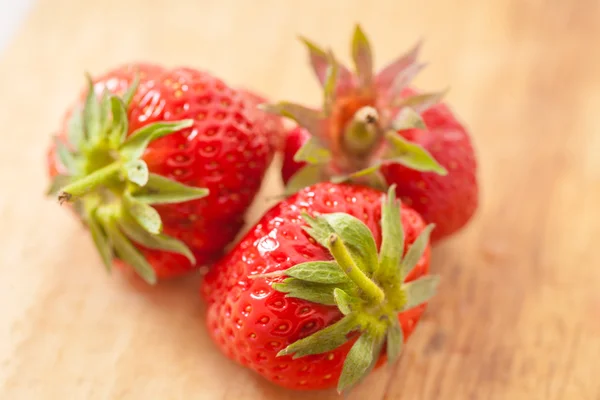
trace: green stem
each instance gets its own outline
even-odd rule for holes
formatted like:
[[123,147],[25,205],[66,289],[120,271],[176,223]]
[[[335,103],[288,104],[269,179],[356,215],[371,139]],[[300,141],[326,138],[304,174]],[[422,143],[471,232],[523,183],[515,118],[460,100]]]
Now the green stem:
[[79,179],[64,187],[59,194],[58,198],[60,202],[69,201],[74,197],[79,197],[87,193],[101,185],[104,184],[119,173],[122,166],[121,162],[115,162],[95,171],[90,174]]
[[331,234],[328,240],[329,244],[329,248],[331,253],[344,272],[363,292],[366,297],[375,304],[380,304],[385,300],[385,295],[382,289],[378,286],[368,277],[364,273],[356,264],[345,245],[336,234]]
[[354,155],[363,155],[369,153],[375,144],[381,137],[381,130],[379,124],[379,117],[376,109],[369,106],[364,106],[355,113],[354,117],[344,131],[343,139],[345,148]]

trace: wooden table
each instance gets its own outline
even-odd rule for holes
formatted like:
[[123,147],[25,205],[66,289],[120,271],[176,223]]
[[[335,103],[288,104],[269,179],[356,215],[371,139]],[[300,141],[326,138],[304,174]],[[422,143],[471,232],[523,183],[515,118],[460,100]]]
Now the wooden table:
[[[186,64],[215,72],[232,84],[261,90],[274,99],[293,99],[309,103],[319,100],[318,87],[306,65],[305,51],[295,38],[300,33],[332,46],[345,61],[349,59],[348,41],[354,23],[359,20],[376,44],[376,64],[381,65],[422,36],[426,39],[423,57],[432,63],[416,82],[426,90],[452,86],[448,100],[473,132],[481,161],[482,205],[471,227],[434,250],[434,269],[444,277],[442,288],[405,351],[396,377],[384,368],[370,377],[350,397],[356,400],[382,399],[388,381],[388,399],[600,400],[600,257],[594,248],[600,235],[600,5],[599,1],[443,0],[420,2],[341,0],[337,1],[225,0],[216,1],[118,0],[91,1],[41,0],[0,62],[0,119],[3,125],[0,164],[0,244],[0,398],[8,400],[66,399],[71,400],[118,399],[162,400],[335,399],[334,393],[301,394],[279,389],[225,359],[212,346],[205,331],[197,280],[185,280],[134,291],[118,273],[108,278],[93,251],[91,241],[81,226],[53,201],[45,198],[45,149],[63,111],[83,85],[83,70],[97,73],[128,60],[160,61],[168,65]],[[267,206],[263,198],[281,189],[274,166],[248,219],[253,223]]]

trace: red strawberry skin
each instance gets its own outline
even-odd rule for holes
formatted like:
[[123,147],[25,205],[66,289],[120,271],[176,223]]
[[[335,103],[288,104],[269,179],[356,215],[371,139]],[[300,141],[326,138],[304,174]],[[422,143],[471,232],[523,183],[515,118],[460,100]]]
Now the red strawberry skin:
[[[206,198],[182,203],[156,206],[163,222],[164,233],[183,241],[192,251],[197,261],[195,267],[181,254],[146,249],[136,244],[155,270],[158,279],[178,276],[220,257],[225,246],[232,241],[244,222],[244,214],[260,187],[265,172],[272,157],[272,148],[262,128],[255,126],[252,112],[243,96],[212,74],[189,68],[166,69],[152,64],[129,64],[110,71],[94,80],[95,91],[99,94],[105,89],[121,95],[133,81],[135,74],[139,70],[140,83],[128,110],[129,133],[152,122],[175,121],[189,118],[194,120],[193,126],[152,142],[143,155],[149,171],[191,186],[208,188],[211,192]],[[52,146],[49,151],[48,168],[51,177],[64,170],[57,160]],[[66,137],[66,124],[63,124],[59,137]]]
[[[289,356],[276,357],[278,352],[297,340],[307,336],[339,320],[342,315],[336,307],[325,306],[299,299],[286,297],[284,293],[273,290],[265,279],[249,279],[251,275],[284,270],[302,262],[332,259],[330,253],[311,239],[303,230],[304,223],[299,216],[302,210],[314,215],[320,213],[343,212],[361,219],[372,232],[378,247],[381,243],[380,204],[382,193],[366,187],[324,182],[304,189],[269,210],[232,251],[210,270],[202,283],[201,292],[208,304],[207,323],[210,334],[219,347],[228,357],[258,373],[277,385],[298,390],[324,389],[335,387],[345,358],[355,339],[330,352],[293,359]],[[406,237],[405,251],[425,227],[423,219],[410,207],[402,205],[401,215]],[[425,304],[398,315],[406,339],[410,336],[426,306]],[[404,281],[411,281],[429,273],[430,249],[428,245],[415,268]],[[379,361],[385,361],[385,354]]]
[[280,150],[283,144],[285,136],[285,126],[281,117],[263,111],[258,108],[259,105],[267,103],[269,101],[262,95],[244,88],[238,88],[238,91],[245,97],[254,116],[256,124],[261,125],[269,140],[271,146],[271,150],[273,154]]
[[[465,128],[456,118],[448,106],[443,103],[438,103],[425,110],[421,115],[427,127],[427,130],[415,129],[404,130],[397,132],[408,140],[422,146],[444,167],[448,170],[448,174],[444,176],[429,172],[424,173],[398,164],[385,163],[381,170],[388,184],[396,184],[396,193],[400,199],[420,213],[427,223],[435,223],[437,228],[432,231],[431,242],[436,242],[455,233],[465,226],[474,214],[478,206],[477,162],[471,140]],[[284,146],[284,156],[281,173],[284,184],[307,163],[294,161],[293,157],[298,150],[310,137],[309,131],[301,127],[296,127],[287,134]],[[414,89],[405,89],[401,97],[408,97],[417,93]]]
[[298,162],[294,160],[294,156],[298,150],[311,136],[307,130],[298,126],[290,130],[285,137],[285,141],[283,151],[283,160],[281,172],[281,176],[284,183],[286,184],[297,171],[307,164],[304,162]]

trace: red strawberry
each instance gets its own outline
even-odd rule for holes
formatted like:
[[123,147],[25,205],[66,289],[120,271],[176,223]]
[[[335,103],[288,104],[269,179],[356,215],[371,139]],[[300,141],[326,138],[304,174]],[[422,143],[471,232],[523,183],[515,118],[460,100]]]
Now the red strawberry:
[[441,93],[423,94],[408,86],[411,80],[424,65],[417,61],[419,45],[377,73],[373,73],[372,51],[364,32],[357,26],[353,40],[352,51],[356,69],[355,75],[336,61],[331,53],[327,53],[306,39],[312,65],[326,92],[322,111],[284,102],[265,108],[270,111],[293,119],[301,125],[287,135],[281,176],[291,192],[320,180],[359,182],[381,188],[396,183],[398,196],[422,215],[426,221],[436,223],[436,229],[432,236],[433,242],[453,234],[465,226],[474,214],[478,205],[477,164],[470,137],[465,128],[457,119],[447,105],[440,103]]
[[278,116],[265,112],[257,107],[267,103],[267,99],[255,92],[252,92],[246,89],[241,88],[237,90],[243,95],[244,95],[255,115],[255,122],[260,125],[269,139],[269,140],[273,154],[281,148],[285,135],[285,128],[282,119]]
[[433,226],[425,226],[421,217],[413,209],[397,203],[392,187],[387,195],[368,187],[324,182],[304,189],[272,208],[226,257],[213,266],[203,280],[202,293],[208,303],[207,324],[212,338],[227,356],[281,386],[301,390],[323,389],[337,386],[340,391],[348,390],[374,367],[397,360],[402,345],[412,333],[437,285],[437,277],[428,276],[430,256],[429,235]]
[[51,192],[58,193],[61,200],[74,201],[74,208],[89,228],[105,265],[110,268],[114,260],[129,265],[148,282],[183,274],[220,256],[225,246],[232,241],[244,222],[244,214],[260,187],[262,179],[272,157],[272,150],[265,131],[254,125],[253,112],[244,97],[217,78],[207,73],[188,68],[164,69],[158,65],[132,64],[110,71],[89,84],[84,100],[69,111],[69,122],[64,124],[49,152],[48,169],[54,179]]

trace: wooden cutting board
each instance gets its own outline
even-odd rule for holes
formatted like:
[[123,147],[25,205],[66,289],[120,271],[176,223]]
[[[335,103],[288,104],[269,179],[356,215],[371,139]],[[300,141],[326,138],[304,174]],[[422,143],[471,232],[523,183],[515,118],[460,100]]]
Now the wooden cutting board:
[[[600,5],[597,1],[443,0],[420,2],[342,0],[289,2],[278,0],[116,0],[92,1],[40,0],[0,62],[0,167],[0,398],[8,400],[66,399],[73,400],[118,399],[162,400],[335,399],[335,393],[302,394],[280,389],[225,359],[213,347],[205,331],[203,306],[198,297],[198,279],[175,281],[152,288],[134,289],[117,273],[107,277],[83,228],[53,201],[45,198],[45,148],[65,109],[83,85],[83,70],[96,73],[129,60],[148,60],[172,65],[188,65],[213,71],[232,84],[260,90],[272,98],[314,103],[320,100],[318,86],[307,67],[305,51],[295,37],[298,33],[332,46],[342,60],[349,60],[349,39],[354,22],[360,22],[376,45],[376,63],[379,67],[423,36],[425,42],[423,57],[431,64],[416,82],[424,89],[452,88],[448,100],[473,132],[481,164],[482,202],[476,218],[467,230],[435,248],[433,269],[444,277],[442,287],[414,336],[407,345],[398,372],[393,376],[384,368],[370,377],[349,397],[354,400],[387,399],[599,400],[600,392],[600,257],[594,248],[600,235]],[[281,189],[276,162],[247,220],[252,223],[273,203],[266,198]]]

